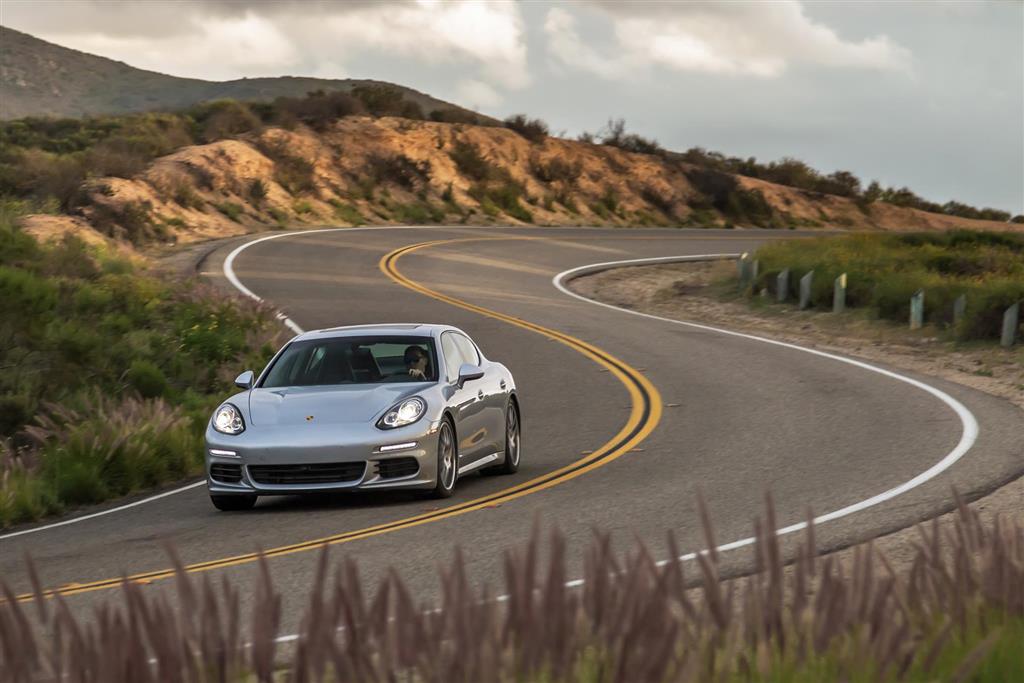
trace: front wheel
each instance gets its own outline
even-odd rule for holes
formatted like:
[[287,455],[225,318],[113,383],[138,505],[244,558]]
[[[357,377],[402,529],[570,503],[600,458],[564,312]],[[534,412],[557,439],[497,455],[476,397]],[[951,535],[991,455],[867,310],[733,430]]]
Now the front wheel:
[[515,401],[510,401],[506,409],[505,425],[506,429],[505,444],[505,458],[503,463],[483,470],[484,474],[492,475],[499,474],[515,474],[518,470],[521,458],[521,425],[519,411]]
[[257,501],[258,496],[254,495],[219,495],[211,494],[210,498],[212,503],[218,510],[225,511],[240,511],[249,510],[253,508]]
[[438,435],[437,477],[435,486],[431,493],[434,498],[446,498],[451,496],[454,490],[457,474],[457,453],[454,430],[449,419],[444,419],[441,424]]

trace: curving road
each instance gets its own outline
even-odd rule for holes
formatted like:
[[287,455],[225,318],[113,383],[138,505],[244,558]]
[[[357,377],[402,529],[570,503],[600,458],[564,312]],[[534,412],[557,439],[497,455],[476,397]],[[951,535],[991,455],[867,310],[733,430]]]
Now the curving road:
[[[294,630],[320,547],[330,542],[333,554],[355,557],[369,582],[394,565],[426,603],[438,594],[436,567],[462,546],[473,579],[501,589],[502,551],[527,539],[535,522],[565,533],[574,570],[581,566],[575,549],[588,542],[594,528],[606,529],[623,548],[643,539],[663,558],[665,533],[672,529],[684,551],[703,547],[694,501],[699,489],[709,502],[719,544],[747,537],[765,491],[773,492],[780,526],[853,505],[914,480],[965,442],[964,422],[950,406],[921,387],[823,356],[740,336],[633,315],[573,298],[552,286],[556,274],[587,264],[645,257],[749,251],[778,233],[719,231],[571,229],[386,228],[287,233],[227,242],[206,258],[201,269],[228,289],[223,261],[242,244],[255,241],[231,259],[234,275],[242,286],[274,303],[303,329],[372,322],[449,322],[468,331],[489,355],[514,371],[523,405],[524,464],[516,477],[466,477],[450,501],[438,502],[403,494],[264,499],[253,513],[217,513],[200,486],[85,521],[5,538],[0,535],[0,574],[20,593],[31,589],[21,558],[30,552],[46,586],[64,593],[72,609],[85,609],[117,593],[116,583],[126,573],[160,591],[170,586],[164,542],[171,541],[190,570],[218,580],[225,575],[245,587],[255,576],[254,551],[269,550],[272,575],[286,594],[284,630]],[[949,508],[951,485],[971,497],[987,491],[1024,470],[1024,443],[1020,412],[1009,403],[959,385],[900,373],[947,394],[967,408],[980,427],[971,449],[949,469],[898,496],[819,526],[816,535],[824,548],[836,548],[914,523]],[[744,570],[749,552],[729,553],[726,570]]]

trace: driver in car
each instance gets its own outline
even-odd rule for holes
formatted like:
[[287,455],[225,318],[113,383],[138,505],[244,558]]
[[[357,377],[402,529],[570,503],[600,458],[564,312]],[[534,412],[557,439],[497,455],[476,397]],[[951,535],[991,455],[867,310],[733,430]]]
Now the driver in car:
[[420,346],[414,345],[407,347],[404,353],[404,361],[406,365],[408,374],[412,379],[428,380],[428,373],[427,371],[429,359],[425,351]]

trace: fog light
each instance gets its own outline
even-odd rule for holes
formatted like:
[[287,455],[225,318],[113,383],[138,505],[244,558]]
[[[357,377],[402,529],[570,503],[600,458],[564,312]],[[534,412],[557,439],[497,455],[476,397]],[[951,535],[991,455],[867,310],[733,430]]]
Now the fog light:
[[209,449],[210,455],[214,456],[234,458],[239,458],[238,454],[234,451],[228,450],[213,449]]
[[415,447],[417,444],[417,442],[407,442],[403,443],[380,446],[378,452],[382,453],[403,450]]

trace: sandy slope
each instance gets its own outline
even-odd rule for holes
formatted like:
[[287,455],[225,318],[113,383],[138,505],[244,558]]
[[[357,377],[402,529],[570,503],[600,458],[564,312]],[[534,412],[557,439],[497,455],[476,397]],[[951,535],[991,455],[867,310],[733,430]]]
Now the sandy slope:
[[[161,229],[163,241],[186,242],[238,234],[277,224],[352,224],[356,210],[364,223],[410,223],[408,208],[428,209],[448,222],[475,224],[514,224],[523,222],[491,207],[489,214],[469,192],[476,181],[460,172],[450,155],[458,142],[474,144],[483,156],[525,189],[520,203],[531,215],[533,223],[551,225],[724,225],[727,219],[712,211],[694,212],[702,197],[687,178],[690,165],[656,156],[625,152],[616,148],[554,138],[534,144],[509,129],[387,118],[347,117],[320,135],[304,127],[292,131],[270,127],[258,135],[183,148],[155,161],[141,174],[133,179],[105,178],[90,180],[92,206],[84,208],[84,217],[109,235],[123,234],[100,219],[96,207],[109,207],[116,213],[132,205],[146,207],[150,220]],[[849,199],[813,193],[737,176],[740,188],[758,190],[782,219],[779,224],[850,229],[926,230],[962,227],[1005,230],[1013,226],[998,222],[963,219],[877,203],[865,212]],[[373,179],[373,159],[391,159],[399,155],[430,165],[428,177],[405,187],[388,180]],[[301,159],[313,165],[312,188],[292,193],[279,182],[287,157]],[[575,179],[543,181],[543,168],[555,159],[575,169]],[[261,181],[267,196],[254,202],[250,189],[255,181]],[[67,225],[55,231],[82,230],[82,222],[66,218]],[[234,204],[241,210],[232,218],[216,207]]]

